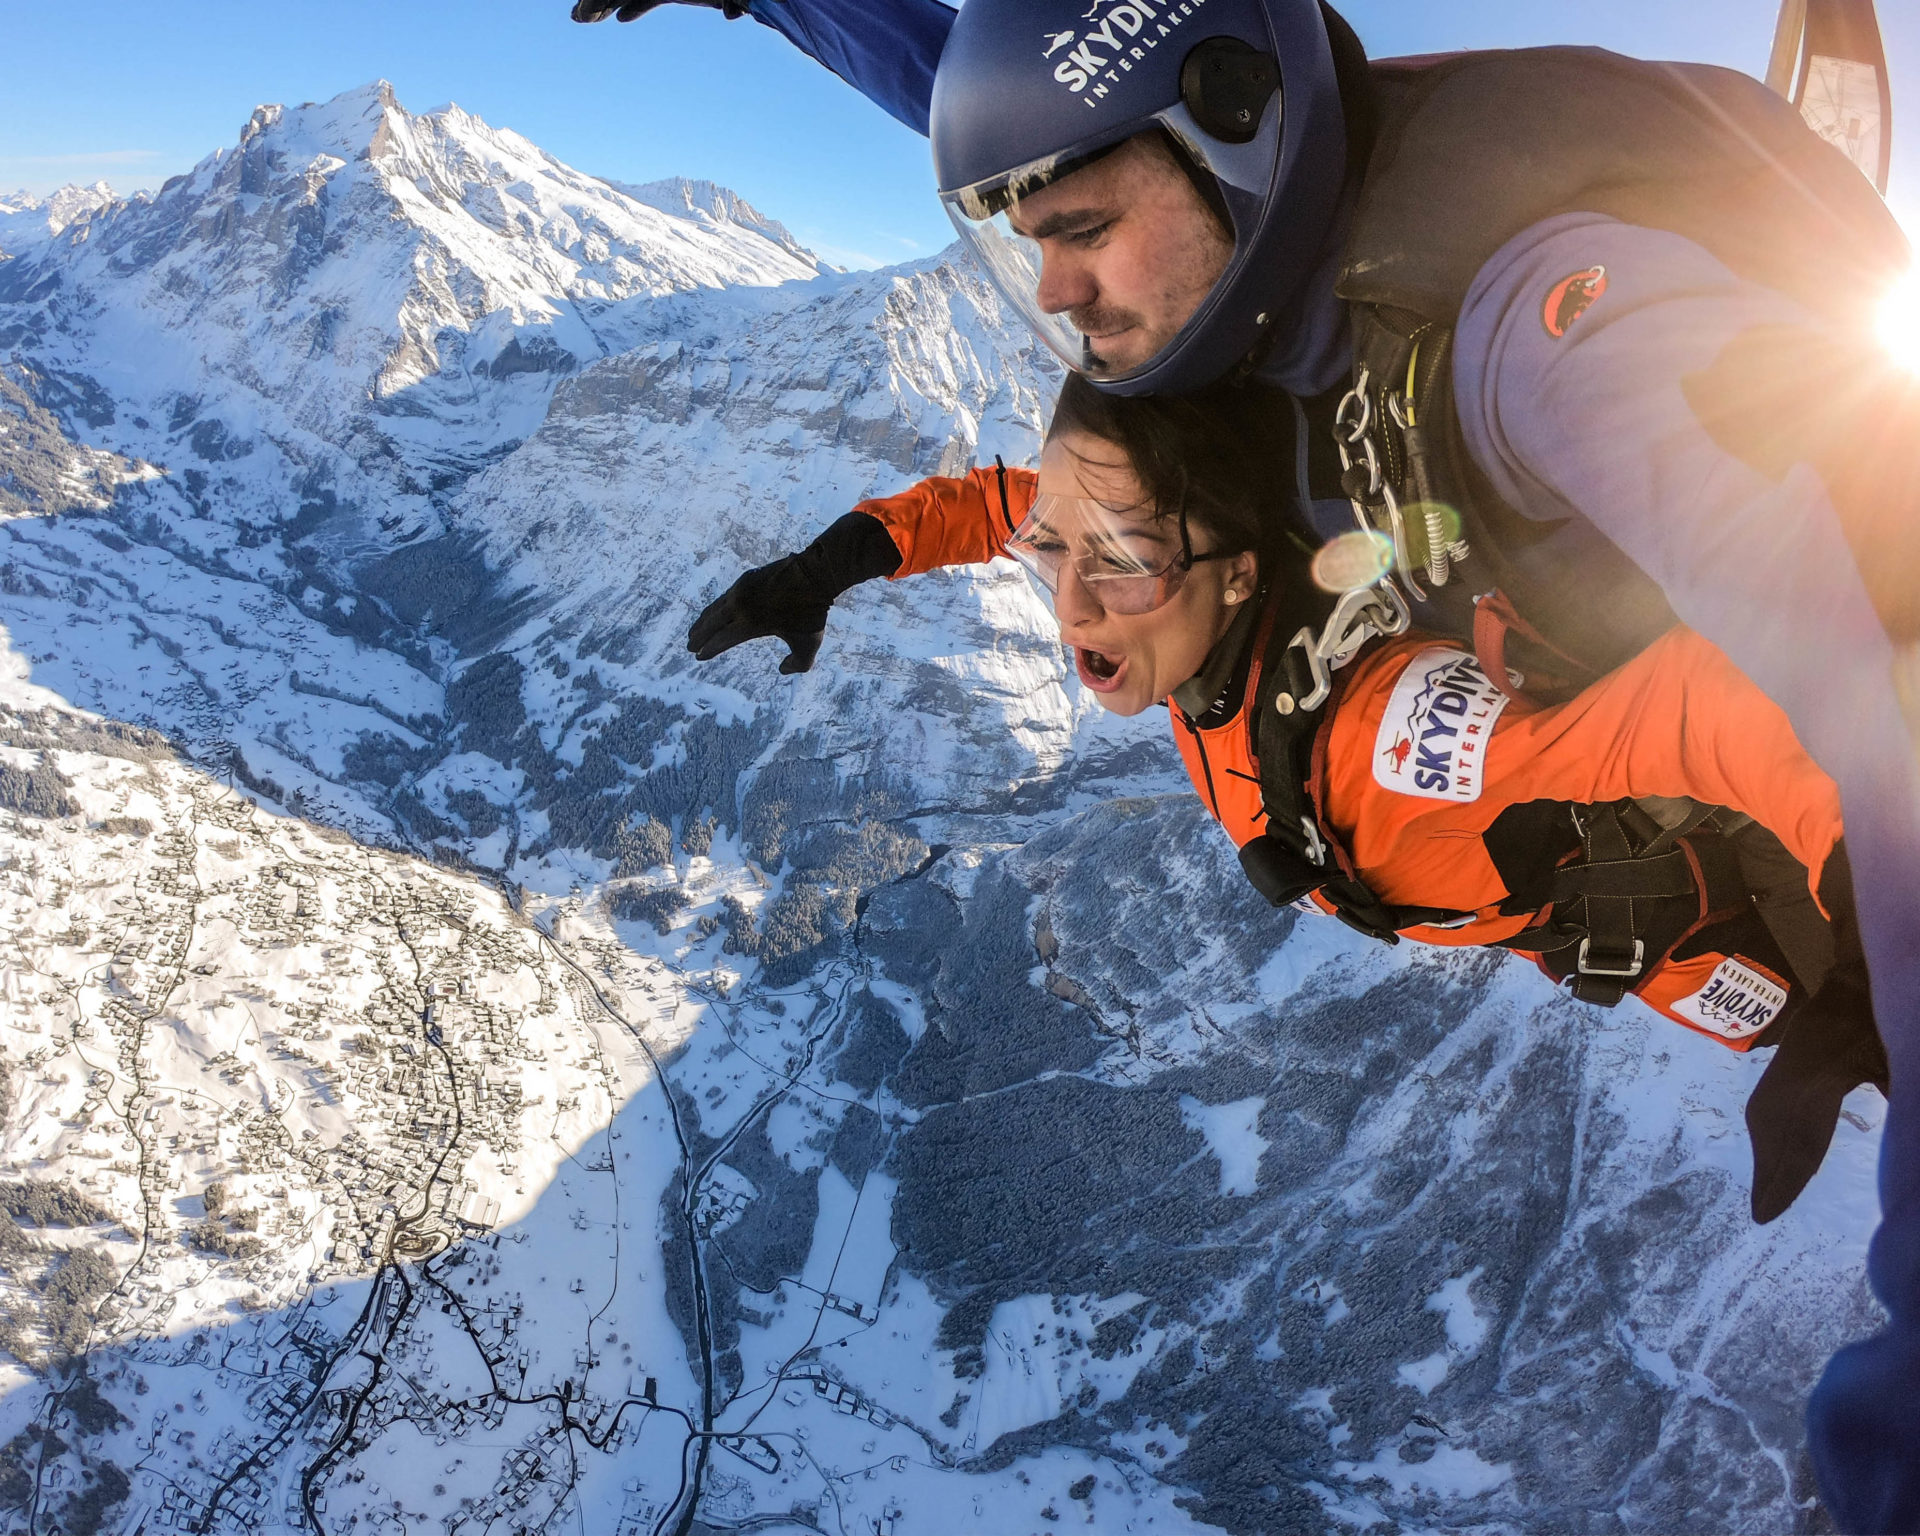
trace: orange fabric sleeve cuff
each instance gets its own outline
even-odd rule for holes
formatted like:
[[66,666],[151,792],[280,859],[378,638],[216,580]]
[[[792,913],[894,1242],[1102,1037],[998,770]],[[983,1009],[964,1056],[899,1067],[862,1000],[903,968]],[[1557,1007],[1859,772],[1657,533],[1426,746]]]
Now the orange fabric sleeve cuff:
[[1007,540],[1025,517],[1036,492],[1037,476],[1032,470],[987,466],[974,469],[961,478],[931,477],[893,496],[860,502],[853,510],[877,518],[887,529],[902,557],[892,580],[946,566],[984,562],[1004,552]]

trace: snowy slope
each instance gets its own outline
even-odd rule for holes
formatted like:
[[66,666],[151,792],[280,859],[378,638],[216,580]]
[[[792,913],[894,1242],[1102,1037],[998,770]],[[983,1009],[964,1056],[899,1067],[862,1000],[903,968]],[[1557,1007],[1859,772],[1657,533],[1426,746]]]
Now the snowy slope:
[[[759,720],[773,732],[742,805],[755,857],[780,862],[763,828],[775,819],[791,835],[818,816],[837,822],[916,809],[921,835],[947,839],[946,817],[1008,813],[1016,784],[1051,804],[1087,773],[1170,770],[1159,722],[1113,722],[1073,685],[1045,609],[1011,565],[862,589],[843,606],[815,671],[792,681],[773,679],[769,641],[696,668],[683,648],[689,618],[745,568],[803,544],[849,505],[926,473],[957,473],[999,451],[1015,463],[1030,459],[1045,400],[1031,341],[975,274],[943,261],[822,283],[806,301],[769,314],[757,294],[704,295],[663,306],[653,325],[666,335],[561,385],[539,433],[472,483],[456,507],[456,528],[473,531],[506,592],[540,594],[528,617],[477,669],[514,655],[529,715],[557,722],[580,689],[579,657],[611,700],[578,716],[558,739],[544,742],[563,765],[643,698],[724,720]],[[633,812],[685,821],[706,807],[652,804],[636,779]],[[545,771],[530,753],[516,761],[537,785]]]
[[778,224],[709,182],[602,183],[455,109],[415,117],[378,84],[315,107],[260,109],[239,141],[144,203],[96,205],[0,265],[0,897],[0,1204],[0,1497],[10,1529],[125,1530],[961,1531],[1819,1530],[1798,1408],[1827,1350],[1871,1323],[1861,1271],[1880,1103],[1858,1093],[1820,1180],[1778,1226],[1747,1223],[1741,1106],[1759,1067],[1628,1006],[1602,1014],[1495,958],[1383,950],[1259,903],[1179,776],[1161,723],[1106,718],[1072,681],[1044,607],[1010,567],[970,568],[852,593],[810,675],[778,678],[772,641],[696,667],[683,650],[687,622],[744,567],[795,547],[860,498],[985,461],[1031,462],[1055,375],[1016,317],[953,255],[873,274],[828,272]]

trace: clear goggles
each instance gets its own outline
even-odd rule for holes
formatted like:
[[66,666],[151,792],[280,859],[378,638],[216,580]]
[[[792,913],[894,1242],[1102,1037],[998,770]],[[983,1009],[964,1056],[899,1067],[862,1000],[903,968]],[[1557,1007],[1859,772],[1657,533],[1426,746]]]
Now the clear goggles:
[[[1087,215],[1118,209],[1117,189],[1096,178],[1100,162],[1121,145],[1111,143],[1094,150],[1043,157],[988,180],[941,196],[942,202],[964,245],[1033,330],[1068,366],[1095,378],[1118,381],[1145,371],[1203,323],[1246,257],[1240,248],[1197,311],[1154,357],[1128,360],[1124,366],[1104,357],[1078,322],[1091,312],[1070,309],[1052,314],[1040,302],[1047,261],[1071,265],[1076,261],[1075,238],[1085,234]],[[1161,131],[1196,176],[1211,176],[1232,221],[1245,227],[1253,220],[1274,179],[1280,148],[1279,111],[1275,105],[1252,142],[1230,146],[1200,132],[1182,105],[1158,114],[1145,132]],[[1096,173],[1076,181],[1080,172]]]
[[1194,565],[1232,557],[1221,552],[1194,553],[1184,510],[1177,518],[1157,517],[1136,507],[1112,507],[1100,501],[1041,493],[1007,543],[1004,551],[1018,562],[1055,598],[1066,569],[1107,613],[1142,615],[1164,606],[1180,591]]

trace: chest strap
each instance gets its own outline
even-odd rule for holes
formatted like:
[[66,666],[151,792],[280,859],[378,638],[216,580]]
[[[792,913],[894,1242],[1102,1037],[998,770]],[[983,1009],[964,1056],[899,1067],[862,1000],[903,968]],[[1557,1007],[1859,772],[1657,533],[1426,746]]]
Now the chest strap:
[[[1680,801],[1673,819],[1665,824],[1632,800],[1570,808],[1581,843],[1576,857],[1553,870],[1542,889],[1526,893],[1526,902],[1551,906],[1546,920],[1503,941],[1502,946],[1539,954],[1552,971],[1567,975],[1575,998],[1610,1008],[1635,989],[1689,924],[1706,914],[1698,907],[1707,901],[1704,875],[1684,840],[1714,817],[1715,807]],[[1676,914],[1677,903],[1686,903],[1687,911]]]
[[1282,644],[1270,613],[1257,641],[1258,650],[1247,688],[1248,729],[1266,813],[1263,832],[1240,849],[1240,863],[1251,884],[1275,906],[1289,906],[1317,893],[1347,925],[1378,941],[1397,945],[1400,929],[1456,922],[1471,914],[1432,908],[1395,907],[1382,901],[1357,874],[1346,851],[1325,829],[1320,810],[1327,713],[1337,697],[1334,676],[1372,637],[1403,632],[1409,625],[1405,607],[1391,582],[1345,593],[1319,630],[1304,626]]

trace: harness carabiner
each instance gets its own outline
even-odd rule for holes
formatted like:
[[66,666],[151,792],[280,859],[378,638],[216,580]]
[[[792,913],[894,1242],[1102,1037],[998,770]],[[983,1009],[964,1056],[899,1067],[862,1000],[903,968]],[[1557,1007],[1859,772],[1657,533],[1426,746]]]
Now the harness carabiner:
[[1423,431],[1419,424],[1414,393],[1420,345],[1415,344],[1408,361],[1407,393],[1382,392],[1386,415],[1399,439],[1408,486],[1419,510],[1426,549],[1424,565],[1415,565],[1401,492],[1387,466],[1378,432],[1381,418],[1374,402],[1373,373],[1365,364],[1357,367],[1353,384],[1336,408],[1333,434],[1342,472],[1340,485],[1350,502],[1359,529],[1370,536],[1386,535],[1392,544],[1394,568],[1417,600],[1428,596],[1420,577],[1435,589],[1448,583],[1453,565],[1466,561],[1469,547],[1448,528],[1447,511],[1434,496]]
[[1369,639],[1403,634],[1411,625],[1411,612],[1391,576],[1384,576],[1372,586],[1352,589],[1341,596],[1317,634],[1312,626],[1303,626],[1290,640],[1281,662],[1296,649],[1302,653],[1311,686],[1303,698],[1283,686],[1273,699],[1276,712],[1286,717],[1298,710],[1316,710],[1330,697],[1332,673],[1347,665]]
[[1380,448],[1374,432],[1377,422],[1371,392],[1371,372],[1363,366],[1357,371],[1353,385],[1336,408],[1334,438],[1342,470],[1341,485],[1350,502],[1359,530],[1371,536],[1381,532],[1373,511],[1380,508],[1394,552],[1395,568],[1408,583],[1417,599],[1426,597],[1416,579],[1398,494],[1383,468]]

